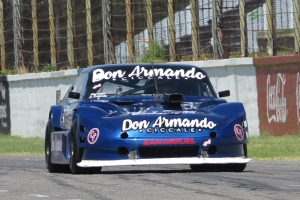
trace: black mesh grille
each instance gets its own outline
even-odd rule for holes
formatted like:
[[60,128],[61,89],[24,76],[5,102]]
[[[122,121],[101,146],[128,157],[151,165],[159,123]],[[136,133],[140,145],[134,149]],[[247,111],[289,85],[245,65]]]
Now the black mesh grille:
[[156,147],[139,147],[139,153],[140,157],[147,158],[163,158],[182,157],[193,157],[198,156],[199,147],[198,145],[196,146],[174,146],[160,147],[162,146]]

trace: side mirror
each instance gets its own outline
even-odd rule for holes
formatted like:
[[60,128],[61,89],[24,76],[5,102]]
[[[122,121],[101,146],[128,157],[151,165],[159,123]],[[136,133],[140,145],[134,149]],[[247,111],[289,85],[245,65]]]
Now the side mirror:
[[77,99],[81,98],[80,97],[80,93],[70,91],[68,95],[68,98]]
[[217,94],[219,94],[219,97],[226,97],[230,96],[230,90],[224,90],[226,91],[221,91]]

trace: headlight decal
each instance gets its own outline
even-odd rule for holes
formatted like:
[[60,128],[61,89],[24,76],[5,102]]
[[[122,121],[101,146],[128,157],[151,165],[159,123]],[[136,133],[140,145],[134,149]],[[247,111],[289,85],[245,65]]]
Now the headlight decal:
[[239,141],[242,141],[244,138],[244,131],[241,125],[239,124],[235,124],[234,126],[234,130],[236,137]]
[[87,136],[87,140],[89,144],[95,144],[99,137],[100,133],[99,129],[97,128],[92,128],[89,132]]

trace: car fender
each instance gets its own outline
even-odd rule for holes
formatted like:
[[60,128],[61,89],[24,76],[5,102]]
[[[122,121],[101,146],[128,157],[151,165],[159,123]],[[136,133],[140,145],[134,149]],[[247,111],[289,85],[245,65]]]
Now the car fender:
[[53,122],[53,127],[57,128],[61,127],[60,124],[60,118],[62,111],[62,106],[60,105],[54,105],[56,106],[52,106],[50,112],[49,117],[50,119],[52,114]]
[[226,116],[229,121],[233,120],[242,116],[246,119],[246,113],[243,104],[239,102],[231,102],[227,103],[219,104],[218,105],[210,109],[212,110],[209,110],[213,113],[220,115]]

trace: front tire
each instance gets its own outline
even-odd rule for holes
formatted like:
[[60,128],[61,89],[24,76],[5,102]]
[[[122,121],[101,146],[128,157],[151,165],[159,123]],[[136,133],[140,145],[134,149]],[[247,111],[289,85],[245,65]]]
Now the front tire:
[[52,118],[50,118],[47,123],[47,124],[45,132],[45,156],[46,166],[47,170],[51,173],[57,173],[64,172],[65,170],[65,165],[63,165],[55,164],[51,163],[51,132],[53,132],[54,131],[53,126],[53,122]]
[[[232,172],[243,172],[247,165],[247,163],[242,163],[238,164],[230,164],[220,165],[220,167],[219,167],[221,171]],[[243,144],[244,157],[245,155],[246,159],[248,155],[247,150],[247,144]]]
[[191,164],[190,167],[192,171],[197,172],[211,172],[216,171],[216,166],[212,164]]
[[71,170],[73,174],[93,174],[100,173],[102,169],[102,167],[92,167],[86,168],[78,167],[77,164],[78,163],[82,161],[83,151],[83,149],[79,148],[78,145],[78,118],[74,120],[74,121],[71,128],[70,145],[70,170]]
[[[197,172],[217,171],[232,172],[243,172],[247,165],[247,163],[239,163],[237,164],[214,164],[216,165],[210,164],[194,164],[190,165],[191,170]],[[246,159],[248,154],[247,151],[247,144],[243,144],[244,157],[245,155]]]

